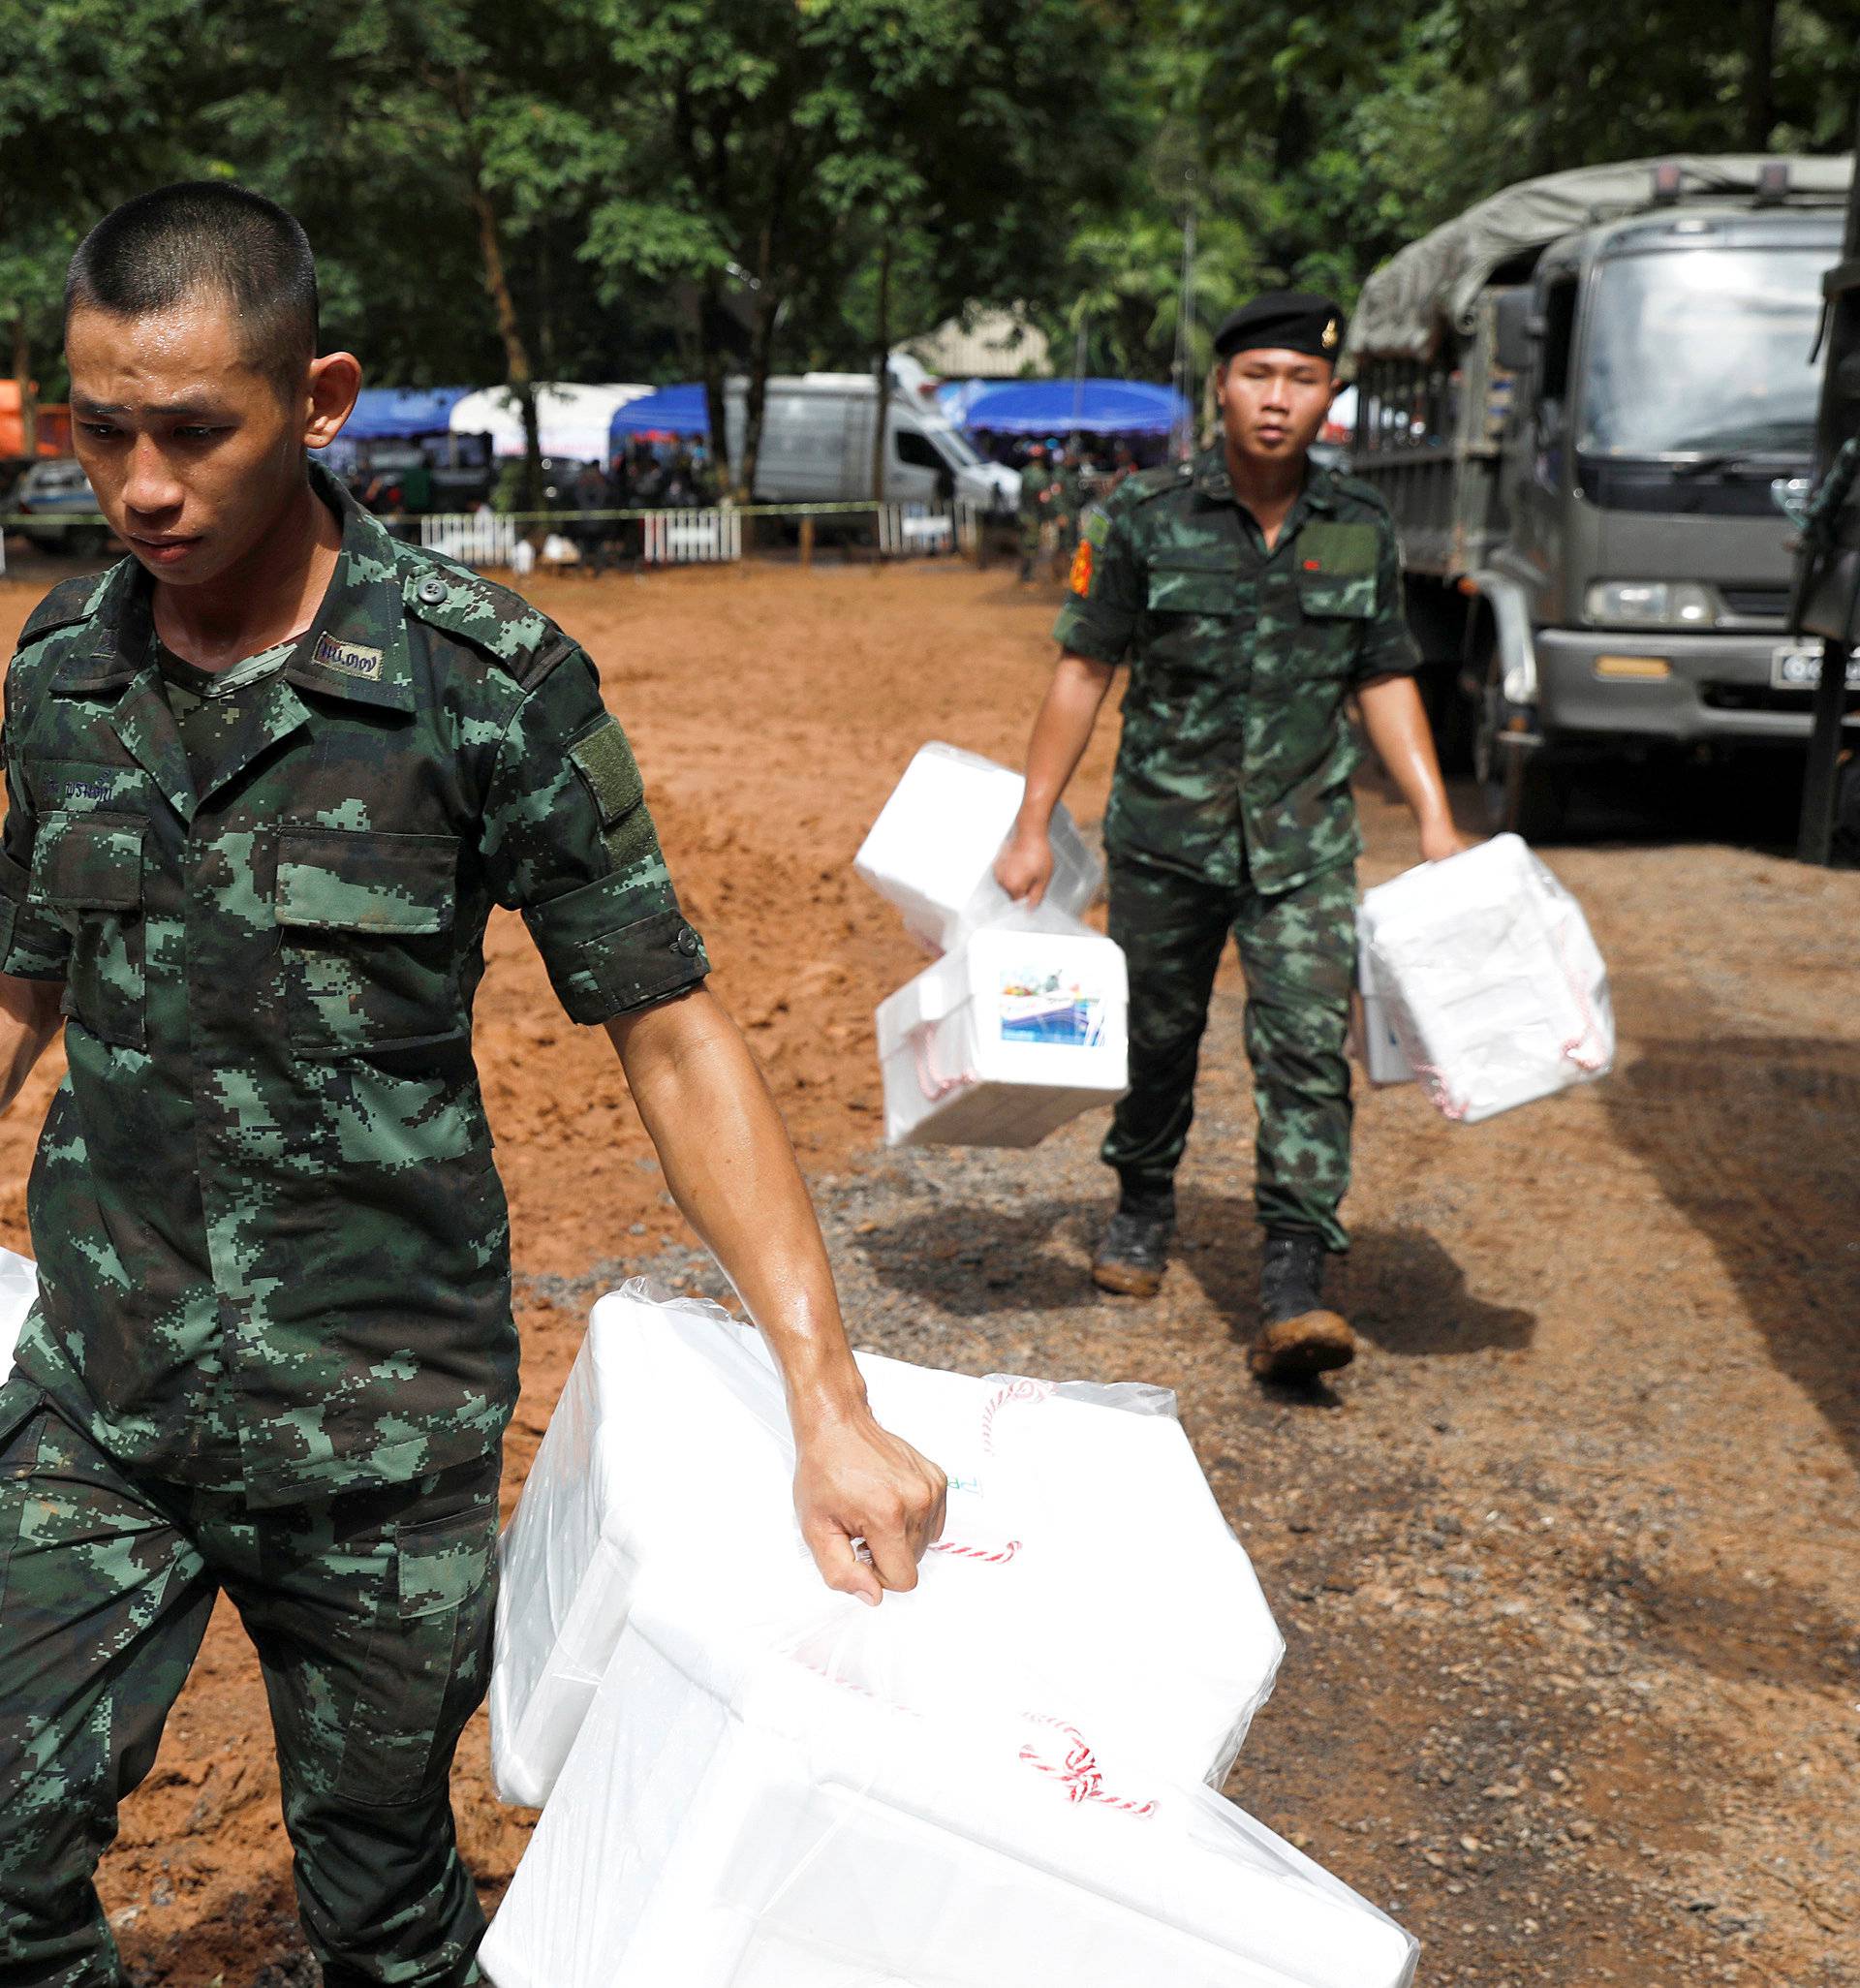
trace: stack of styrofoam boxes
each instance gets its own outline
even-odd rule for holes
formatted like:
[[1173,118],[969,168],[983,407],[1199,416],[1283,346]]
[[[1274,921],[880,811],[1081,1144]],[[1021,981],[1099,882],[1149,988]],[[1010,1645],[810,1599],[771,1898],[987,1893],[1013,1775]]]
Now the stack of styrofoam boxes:
[[1382,1083],[1416,1074],[1435,1106],[1455,1122],[1472,1123],[1606,1073],[1613,1067],[1615,1033],[1605,966],[1578,904],[1518,836],[1502,835],[1439,862],[1425,863],[1366,893],[1359,914],[1359,960],[1366,1059],[1372,1079]]
[[855,873],[900,911],[910,930],[944,957],[878,1008],[876,1022],[884,1088],[887,1142],[1029,1146],[1084,1109],[1114,1099],[1126,1089],[1128,985],[1122,950],[1079,921],[1101,884],[1101,871],[1062,806],[1052,820],[1055,875],[1038,910],[1016,908],[994,880],[993,867],[1019,809],[1024,784],[1019,775],[977,755],[936,742],[918,751],[862,845]]
[[37,1268],[32,1260],[0,1247],[0,1382],[4,1382],[11,1371],[15,1345],[37,1293]]
[[504,1542],[490,1730],[499,1790],[544,1810],[480,1957],[496,1988],[1404,1988],[1416,1951],[1405,1931],[1215,1793],[1274,1677],[1284,1647],[1244,1552],[1224,1523],[1162,1390],[961,1377],[861,1353],[858,1359],[877,1417],[946,1467],[949,1521],[913,1594],[888,1593],[877,1609],[826,1591],[802,1543],[790,1498],[795,1460],[779,1377],[759,1338],[709,1306],[659,1302],[636,1284],[601,1300]]

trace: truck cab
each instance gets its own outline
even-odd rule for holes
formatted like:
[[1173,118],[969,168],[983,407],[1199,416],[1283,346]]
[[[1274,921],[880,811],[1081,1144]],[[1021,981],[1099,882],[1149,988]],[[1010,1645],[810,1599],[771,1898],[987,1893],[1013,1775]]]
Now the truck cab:
[[1742,159],[1591,169],[1508,190],[1417,247],[1405,275],[1439,273],[1434,295],[1407,289],[1405,324],[1370,282],[1353,334],[1360,392],[1353,468],[1384,491],[1406,539],[1410,609],[1448,735],[1469,736],[1493,827],[1541,835],[1558,827],[1570,777],[1585,762],[1679,749],[1709,756],[1806,739],[1821,643],[1789,634],[1792,530],[1772,503],[1771,484],[1808,478],[1814,453],[1822,274],[1839,255],[1847,162]]

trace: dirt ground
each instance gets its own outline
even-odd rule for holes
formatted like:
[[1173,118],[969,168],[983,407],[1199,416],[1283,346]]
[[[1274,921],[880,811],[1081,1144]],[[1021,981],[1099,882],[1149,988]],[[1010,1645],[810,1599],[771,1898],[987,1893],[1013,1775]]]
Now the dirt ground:
[[[1761,851],[1641,824],[1547,853],[1586,905],[1613,970],[1623,1049],[1610,1080],[1472,1129],[1447,1125],[1410,1088],[1360,1095],[1353,1252],[1337,1287],[1368,1346],[1333,1390],[1266,1394],[1248,1382],[1228,1327],[1246,1317],[1256,1265],[1237,973],[1219,987],[1172,1277],[1151,1307],[1100,1299],[1084,1270],[1104,1182],[1088,1121],[1028,1155],[883,1152],[870,1009],[919,964],[911,940],[849,870],[857,841],[914,746],[930,736],[1013,758],[1045,677],[1054,596],[996,571],[924,565],[886,571],[754,567],[538,585],[534,597],[587,643],[638,751],[673,870],[815,1177],[857,1342],[960,1368],[1154,1381],[1172,1387],[1221,1502],[1257,1564],[1291,1650],[1228,1791],[1417,1931],[1424,1981],[1670,1988],[1716,1980],[1823,1988],[1860,1981],[1860,1873],[1852,1792],[1860,1758],[1860,1387],[1854,1309],[1860,1289],[1860,1013],[1853,1003],[1860,877],[1805,871]],[[527,1362],[506,1478],[513,1502],[597,1289],[640,1267],[702,1288],[716,1280],[668,1203],[605,1040],[562,1018],[518,921],[499,917],[480,1005],[480,1057],[512,1204]],[[295,1932],[262,1690],[236,1622],[224,1607],[99,1882],[139,1984],[271,1988],[315,1980]],[[482,1720],[469,1735],[454,1786],[467,1854],[494,1907],[532,1820],[490,1795]],[[23,1249],[25,1169],[54,1075],[48,1067],[0,1129],[0,1240]],[[1407,820],[1372,785],[1363,796],[1372,883],[1412,858]],[[1100,809],[1115,727],[1106,727],[1076,792],[1082,818]],[[0,636],[11,637],[40,589],[0,582]],[[1718,819],[1748,833],[1731,787]]]

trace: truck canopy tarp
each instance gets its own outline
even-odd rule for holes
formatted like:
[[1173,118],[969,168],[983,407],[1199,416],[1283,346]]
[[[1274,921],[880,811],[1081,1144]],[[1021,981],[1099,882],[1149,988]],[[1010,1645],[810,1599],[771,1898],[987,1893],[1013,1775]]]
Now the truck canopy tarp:
[[1099,378],[1006,383],[984,388],[970,399],[960,420],[965,429],[1058,437],[1074,431],[1100,434],[1167,434],[1176,423],[1191,418],[1187,400],[1169,388],[1142,382]]
[[363,388],[342,433],[352,441],[413,439],[449,432],[450,411],[470,390],[461,387],[427,389],[408,389],[389,388]]
[[[1720,198],[1747,199],[1755,192],[1759,168],[1774,161],[1762,155],[1681,155],[1567,171],[1509,186],[1404,248],[1367,279],[1346,341],[1348,354],[1428,358],[1446,332],[1471,333],[1478,294],[1505,264],[1580,230],[1651,209],[1656,166],[1677,165],[1681,175],[1681,205]],[[1789,202],[1837,204],[1844,199],[1852,171],[1852,158],[1788,157]]]
[[705,390],[699,382],[662,388],[616,410],[610,424],[610,448],[617,451],[633,437],[649,434],[709,435],[709,420]]

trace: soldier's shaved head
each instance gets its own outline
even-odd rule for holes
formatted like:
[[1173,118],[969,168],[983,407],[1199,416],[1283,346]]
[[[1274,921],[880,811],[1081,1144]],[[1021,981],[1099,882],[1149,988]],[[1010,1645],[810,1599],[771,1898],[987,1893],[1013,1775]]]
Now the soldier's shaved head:
[[65,322],[78,309],[94,308],[122,319],[139,319],[211,297],[232,311],[247,359],[288,394],[294,392],[318,348],[319,301],[313,254],[302,227],[278,204],[239,187],[216,180],[170,184],[125,202],[96,225],[83,240],[70,264],[65,292]]

